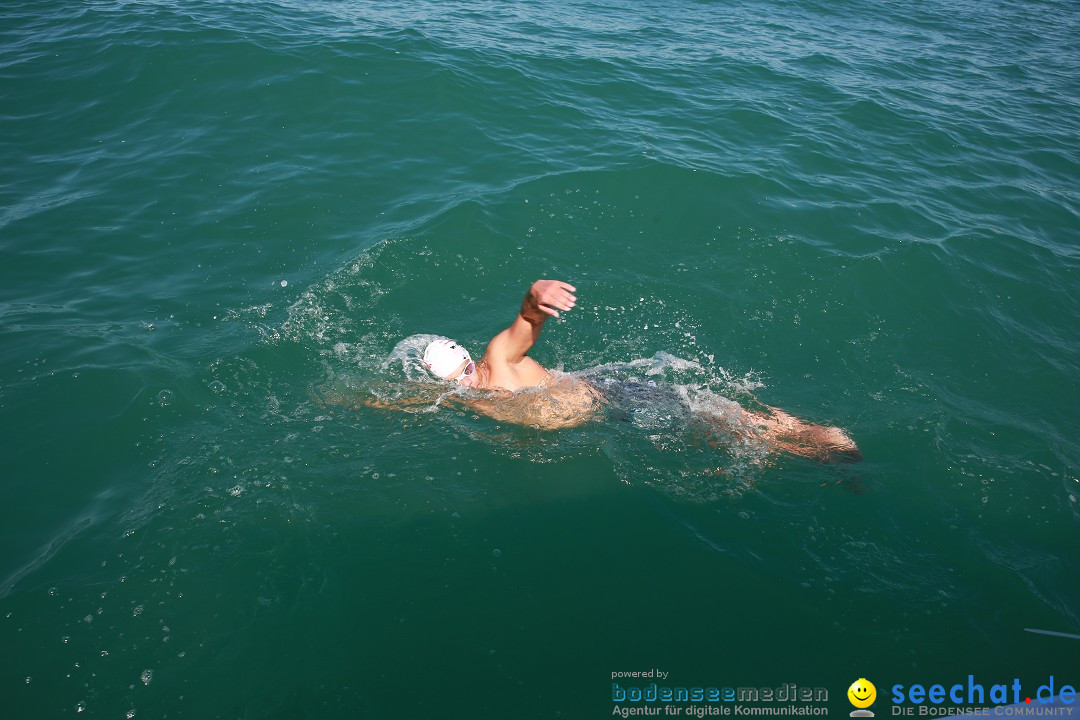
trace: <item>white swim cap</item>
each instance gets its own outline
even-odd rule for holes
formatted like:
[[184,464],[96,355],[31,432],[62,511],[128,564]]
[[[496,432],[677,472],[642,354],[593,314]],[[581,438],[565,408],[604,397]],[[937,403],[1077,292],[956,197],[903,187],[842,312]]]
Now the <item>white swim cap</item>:
[[461,366],[463,362],[470,361],[471,357],[467,350],[448,338],[443,338],[429,343],[424,351],[423,362],[427,369],[440,378],[445,379],[452,374]]

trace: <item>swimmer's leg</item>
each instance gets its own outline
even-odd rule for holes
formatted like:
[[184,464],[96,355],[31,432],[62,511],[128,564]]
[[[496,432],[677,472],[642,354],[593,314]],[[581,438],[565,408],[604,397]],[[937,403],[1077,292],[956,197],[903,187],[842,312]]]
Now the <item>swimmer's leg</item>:
[[777,408],[767,406],[770,411],[769,415],[747,411],[749,421],[760,429],[764,438],[776,449],[823,462],[859,462],[863,456],[849,435],[842,428],[807,423]]

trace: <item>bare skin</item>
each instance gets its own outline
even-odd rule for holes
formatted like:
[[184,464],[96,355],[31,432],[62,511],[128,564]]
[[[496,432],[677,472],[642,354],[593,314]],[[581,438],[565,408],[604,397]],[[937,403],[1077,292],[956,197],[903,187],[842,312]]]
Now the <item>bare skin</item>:
[[[466,360],[443,378],[474,390],[490,391],[476,396],[446,398],[497,420],[547,429],[556,429],[578,426],[594,418],[603,399],[590,384],[581,379],[547,370],[527,354],[537,341],[546,321],[574,308],[576,304],[576,288],[562,281],[537,280],[530,288],[513,323],[492,339],[471,375],[463,375],[471,361]],[[820,460],[860,460],[861,455],[852,439],[840,428],[807,423],[779,409],[770,407],[768,414],[744,410],[738,423],[768,442],[772,449]],[[430,404],[432,398],[417,398],[415,402],[398,400],[391,404],[373,399],[365,402],[370,406],[399,409],[409,405]]]
[[[538,339],[546,320],[573,309],[576,304],[575,288],[564,282],[552,280],[537,280],[530,288],[513,323],[490,341],[473,375],[457,380],[458,384],[472,389],[493,391],[492,395],[464,400],[470,408],[501,421],[513,422],[549,429],[572,427],[583,424],[592,418],[599,407],[600,397],[588,383],[573,377],[550,372],[526,354]],[[466,360],[449,377],[458,377],[467,365]]]
[[[560,316],[560,311],[570,311],[576,304],[575,288],[567,283],[553,280],[538,280],[533,284],[523,300],[520,312],[510,326],[495,336],[489,343],[482,358],[477,365],[475,374],[457,381],[463,386],[481,389],[515,392],[523,388],[541,386],[548,382],[552,374],[526,354],[537,341],[547,319]],[[458,369],[459,373],[466,366],[465,362]]]

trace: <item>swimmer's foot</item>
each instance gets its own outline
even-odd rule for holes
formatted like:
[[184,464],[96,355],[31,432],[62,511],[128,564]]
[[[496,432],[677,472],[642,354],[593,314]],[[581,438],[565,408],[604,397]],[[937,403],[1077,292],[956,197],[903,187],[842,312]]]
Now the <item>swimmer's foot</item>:
[[825,463],[853,463],[860,462],[863,458],[861,451],[853,445],[851,447],[824,449],[823,454],[815,458]]
[[807,429],[807,439],[812,443],[811,447],[815,450],[813,457],[827,463],[850,463],[862,461],[862,455],[853,440],[841,428],[810,425]]
[[862,460],[862,454],[855,445],[847,446],[810,445],[797,442],[780,441],[775,443],[775,448],[803,457],[825,463],[854,463]]
[[767,420],[764,427],[766,437],[778,448],[800,456],[828,463],[849,463],[861,461],[862,455],[853,440],[841,428],[806,423],[785,412],[772,408],[773,416]]

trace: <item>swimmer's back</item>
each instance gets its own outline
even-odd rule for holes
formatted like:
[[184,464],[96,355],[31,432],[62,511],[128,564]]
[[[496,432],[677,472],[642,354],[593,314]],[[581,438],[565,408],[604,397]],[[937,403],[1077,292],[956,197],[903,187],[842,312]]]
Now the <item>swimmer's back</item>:
[[496,420],[545,429],[559,429],[579,426],[594,418],[600,405],[601,397],[589,383],[573,376],[551,372],[543,384],[524,388],[514,392],[498,391],[484,397],[471,398],[466,401],[470,408],[489,416]]

